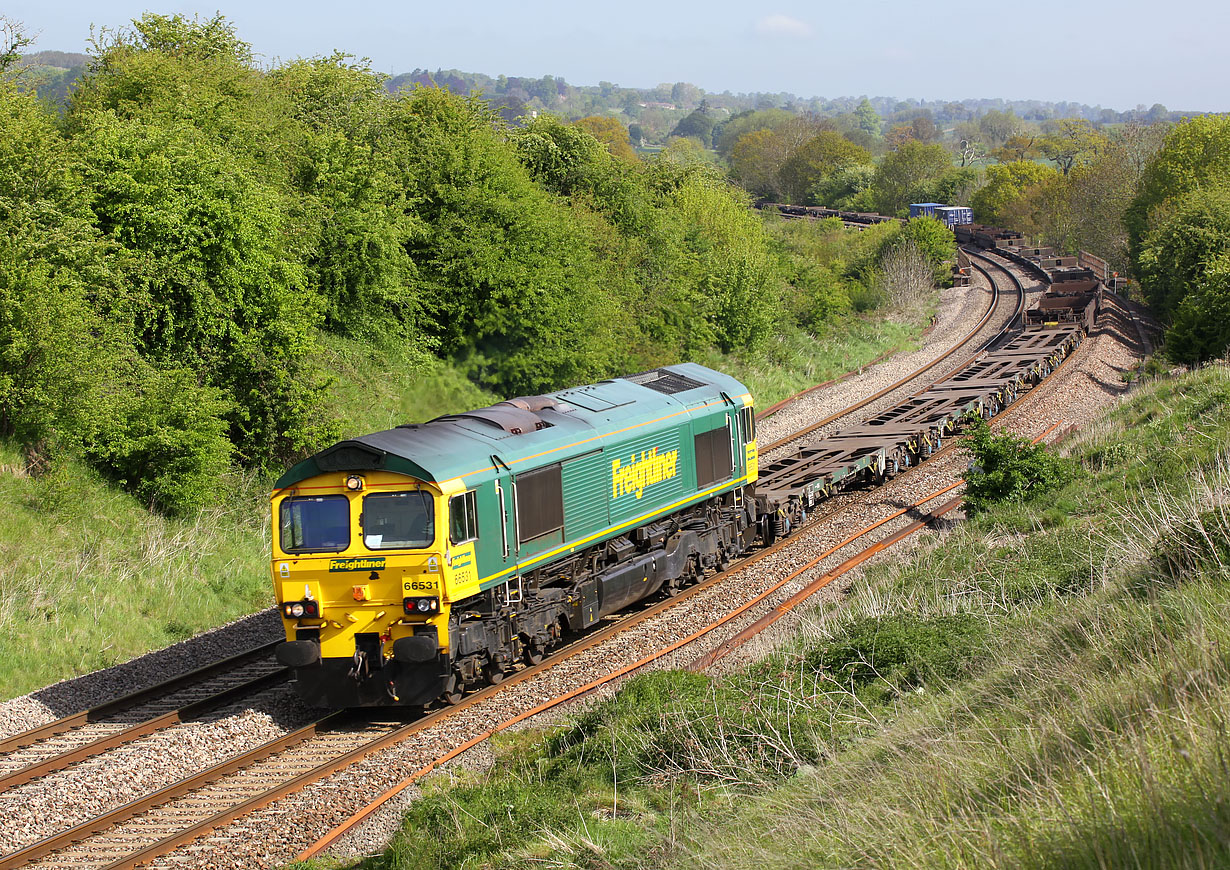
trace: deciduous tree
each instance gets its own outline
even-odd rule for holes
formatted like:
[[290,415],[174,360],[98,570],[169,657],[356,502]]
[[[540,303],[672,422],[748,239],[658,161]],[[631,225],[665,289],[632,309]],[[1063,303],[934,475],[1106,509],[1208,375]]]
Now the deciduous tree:
[[[1163,319],[1170,320],[1194,289],[1204,286],[1216,294],[1222,281],[1210,277],[1210,264],[1216,261],[1223,265],[1230,252],[1230,183],[1192,189],[1168,200],[1168,209],[1155,215],[1143,240],[1137,266],[1142,287],[1149,302]],[[1184,361],[1218,354],[1224,349],[1193,344]],[[1189,316],[1190,326],[1196,324]]]
[[1153,212],[1168,200],[1179,198],[1194,188],[1222,184],[1230,179],[1230,117],[1222,115],[1207,115],[1184,120],[1168,132],[1163,147],[1148,161],[1142,177],[1139,192],[1125,215],[1133,261],[1140,256],[1140,245],[1151,224]]
[[1012,136],[1022,131],[1022,122],[1011,109],[1006,112],[991,109],[980,118],[978,124],[984,140],[992,146],[997,147],[1008,141]]
[[698,108],[680,120],[671,132],[670,137],[696,138],[707,148],[711,146],[712,142],[711,134],[715,123],[709,112],[703,109]]
[[1034,159],[1040,152],[1036,136],[1025,133],[1017,133],[1010,137],[1002,146],[991,151],[991,155],[1002,163]]
[[996,225],[1007,224],[1013,202],[1028,188],[1058,175],[1057,170],[1031,161],[1020,161],[1006,164],[987,166],[986,171],[987,183],[972,196],[971,204],[975,212],[975,219],[981,222]]
[[0,14],[0,75],[9,72],[21,59],[23,50],[32,44],[33,40],[27,35],[21,23],[5,15]]
[[1090,162],[1106,145],[1106,140],[1086,119],[1062,119],[1055,124],[1054,132],[1042,139],[1039,144],[1041,153],[1054,162],[1065,176],[1071,172],[1074,166]]
[[878,136],[881,130],[881,119],[868,99],[864,96],[854,111],[858,128],[869,135]]
[[785,161],[778,173],[782,190],[789,202],[802,202],[811,188],[828,176],[841,169],[871,162],[871,155],[836,132],[826,131],[820,133],[795,149]]
[[637,156],[629,141],[629,131],[617,119],[607,116],[586,116],[571,123],[586,131],[596,140],[605,146],[611,155],[621,160],[636,160]]
[[918,141],[928,144],[936,140],[939,136],[940,132],[930,114],[923,114],[915,117],[911,122],[911,126],[914,138]]
[[884,214],[895,214],[907,205],[911,190],[919,183],[937,178],[952,166],[947,149],[940,145],[926,145],[911,140],[897,150],[886,155],[877,172],[874,184],[877,207]]

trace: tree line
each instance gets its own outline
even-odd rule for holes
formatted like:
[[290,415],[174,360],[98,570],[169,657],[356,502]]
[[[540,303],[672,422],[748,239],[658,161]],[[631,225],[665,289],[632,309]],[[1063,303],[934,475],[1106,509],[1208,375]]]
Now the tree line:
[[[641,161],[630,149],[625,128],[596,116],[570,124],[547,114],[512,126],[484,100],[430,87],[389,92],[385,78],[343,54],[260,68],[228,20],[146,14],[128,27],[99,33],[87,68],[57,112],[22,78],[21,39],[11,40],[0,61],[0,434],[24,445],[32,467],[66,453],[80,456],[157,509],[181,513],[211,502],[228,468],[274,470],[338,437],[341,425],[322,400],[331,373],[321,364],[320,341],[331,332],[387,349],[412,363],[439,355],[487,389],[505,395],[534,393],[714,352],[755,353],[774,331],[812,329],[888,297],[876,278],[880,256],[899,245],[898,229],[868,238],[854,255],[829,251],[822,280],[807,270],[815,240],[765,225],[744,193],[713,166],[671,157]],[[923,237],[932,268],[951,251]]]
[[[836,119],[867,112],[882,120],[884,131],[920,123],[942,126],[958,125],[964,134],[977,130],[976,140],[986,140],[985,129],[1002,125],[1009,115],[1018,123],[1037,124],[1063,118],[1081,118],[1098,124],[1151,123],[1177,120],[1196,113],[1171,111],[1161,104],[1141,105],[1123,111],[1067,101],[1009,100],[988,97],[953,100],[896,99],[889,97],[803,97],[787,92],[716,93],[686,81],[666,82],[651,88],[623,87],[605,80],[595,85],[575,85],[556,75],[530,76],[496,75],[439,68],[434,70],[418,69],[386,78],[385,87],[391,92],[418,86],[441,87],[461,96],[481,96],[507,121],[536,113],[552,113],[570,119],[594,115],[610,117],[632,131],[633,143],[660,146],[677,133],[679,122],[703,106],[710,110],[711,123],[719,126],[735,116],[752,111],[780,108],[793,113]],[[42,51],[30,53],[23,62],[38,69],[40,95],[53,100],[66,100],[72,85],[89,64],[88,56],[60,51]]]

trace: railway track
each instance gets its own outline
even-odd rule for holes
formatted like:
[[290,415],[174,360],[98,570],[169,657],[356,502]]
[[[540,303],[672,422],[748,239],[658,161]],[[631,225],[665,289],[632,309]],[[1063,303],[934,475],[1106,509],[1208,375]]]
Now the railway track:
[[273,662],[273,642],[250,650],[95,707],[0,740],[0,793],[46,775],[90,759],[154,733],[192,719],[287,680],[289,671]]
[[[340,714],[328,715],[243,753],[0,858],[0,869],[19,866],[130,867],[150,862],[242,816],[258,810],[391,747],[404,746],[484,707],[504,706],[492,701],[516,688],[535,684],[568,662],[591,656],[615,637],[656,620],[665,619],[683,603],[703,609],[712,605],[695,603],[711,597],[732,579],[766,561],[770,563],[800,538],[791,535],[743,560],[727,571],[713,575],[672,599],[660,601],[617,619],[560,650],[539,665],[527,667],[499,685],[472,694],[455,707],[439,710],[410,722]],[[810,534],[823,518],[828,523],[855,510],[857,497],[842,498],[807,528]],[[971,338],[982,329],[997,305],[993,303]],[[1013,277],[1018,290],[1017,312],[1023,305],[1024,289]],[[729,607],[706,630],[730,618]],[[761,602],[781,585],[753,596]],[[902,475],[920,474],[930,466],[922,466]],[[146,727],[158,717],[150,717],[134,727]],[[901,387],[911,378],[900,381],[881,396]],[[661,629],[654,629],[654,637],[667,636]],[[938,360],[913,375],[933,369]]]
[[946,373],[960,369],[1003,338],[1021,318],[1026,304],[1027,294],[1022,282],[1003,265],[987,260],[992,269],[999,269],[1010,278],[1013,293],[1005,293],[1000,282],[995,281],[987,268],[974,264],[975,268],[987,281],[991,289],[991,300],[984,314],[962,339],[937,357],[894,382],[851,405],[827,415],[783,437],[763,445],[760,449],[761,459],[772,460],[784,448],[805,440],[822,438],[824,434],[848,423],[870,406],[890,406],[917,395]]
[[[685,665],[689,670],[703,671],[740,648],[838,578],[959,507],[962,497],[951,495],[963,482],[958,479],[878,518],[792,570],[730,612],[659,651],[594,680],[575,690],[512,716],[499,725],[459,745],[402,780],[336,826],[331,831],[297,856],[298,861],[317,856],[371,815],[385,803],[444,762],[449,761],[495,733],[652,663],[693,643],[746,614],[759,617]],[[797,542],[792,537],[754,555],[705,582],[710,585],[739,574],[760,560]],[[855,513],[856,505],[848,504],[813,522],[809,530],[832,523],[839,515]],[[1036,395],[1031,390],[1000,411],[1000,418],[1010,417]],[[957,443],[950,443],[936,454],[933,461],[956,458]],[[802,587],[778,603],[772,605],[773,596],[791,584]],[[895,484],[908,483],[908,476],[929,471],[929,467],[917,467],[896,480]],[[1060,426],[1055,422],[1032,440],[1039,442]],[[1056,371],[1068,366],[1075,358],[1075,353],[1064,360]],[[832,559],[842,559],[838,565],[822,570]],[[883,535],[872,538],[871,534],[883,529]],[[687,591],[701,593],[699,586]]]

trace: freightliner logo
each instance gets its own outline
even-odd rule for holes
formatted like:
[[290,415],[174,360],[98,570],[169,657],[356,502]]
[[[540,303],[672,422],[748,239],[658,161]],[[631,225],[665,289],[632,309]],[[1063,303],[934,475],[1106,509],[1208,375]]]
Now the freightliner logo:
[[386,561],[384,557],[373,558],[367,557],[332,559],[329,563],[329,572],[365,571],[370,570],[381,570],[385,568]]
[[647,451],[643,451],[638,455],[634,454],[628,465],[622,465],[621,459],[612,460],[613,498],[617,498],[623,494],[634,493],[637,499],[641,498],[645,487],[678,476],[678,449],[659,454],[657,448]]

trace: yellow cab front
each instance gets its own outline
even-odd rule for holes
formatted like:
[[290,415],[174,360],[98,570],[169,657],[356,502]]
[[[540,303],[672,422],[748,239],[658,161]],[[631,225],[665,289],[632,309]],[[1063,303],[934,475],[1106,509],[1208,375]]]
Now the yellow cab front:
[[287,638],[277,649],[278,661],[295,670],[297,691],[308,703],[328,707],[425,704],[443,694],[450,676],[445,541],[447,537],[447,496],[435,486],[395,472],[372,471],[361,473],[326,473],[273,494],[273,582]]

